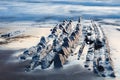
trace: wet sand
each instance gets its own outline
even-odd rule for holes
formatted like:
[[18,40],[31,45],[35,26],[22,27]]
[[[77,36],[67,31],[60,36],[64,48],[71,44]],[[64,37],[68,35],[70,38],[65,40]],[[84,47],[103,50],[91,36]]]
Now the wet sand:
[[24,67],[27,62],[21,63],[23,62],[19,63],[21,62],[17,63],[9,63],[7,62],[12,54],[17,51],[15,50],[0,50],[0,65],[1,63],[0,70],[0,80],[102,80],[104,79],[97,76],[91,72],[80,67],[82,66],[78,65],[70,66],[70,67],[66,69],[62,69],[56,70],[55,69],[49,70],[40,70],[40,69],[35,71],[31,73],[25,73],[24,71]]

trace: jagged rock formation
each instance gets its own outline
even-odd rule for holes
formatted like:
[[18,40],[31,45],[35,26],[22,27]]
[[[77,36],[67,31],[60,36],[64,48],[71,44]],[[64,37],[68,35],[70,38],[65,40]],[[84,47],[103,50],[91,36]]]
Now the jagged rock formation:
[[[51,30],[51,34],[46,37],[41,37],[40,41],[37,45],[32,47],[27,50],[26,49],[20,57],[21,60],[25,60],[29,59],[31,60],[30,64],[26,67],[26,71],[30,71],[35,69],[36,67],[41,66],[41,69],[44,69],[49,68],[53,63],[55,68],[60,68],[65,66],[63,66],[67,61],[68,57],[72,55],[73,56],[77,54],[78,56],[78,61],[81,57],[81,53],[82,55],[85,46],[88,45],[89,45],[88,51],[86,57],[85,64],[85,68],[87,68],[89,70],[94,70],[92,71],[100,76],[106,77],[110,76],[111,77],[115,77],[114,70],[113,71],[112,61],[110,57],[110,52],[108,44],[107,38],[105,35],[103,29],[102,31],[102,27],[93,21],[91,21],[91,25],[87,26],[83,26],[81,22],[81,20],[80,18],[74,27],[73,25],[73,21],[64,21],[56,26]],[[78,46],[79,48],[76,53],[75,51]]]

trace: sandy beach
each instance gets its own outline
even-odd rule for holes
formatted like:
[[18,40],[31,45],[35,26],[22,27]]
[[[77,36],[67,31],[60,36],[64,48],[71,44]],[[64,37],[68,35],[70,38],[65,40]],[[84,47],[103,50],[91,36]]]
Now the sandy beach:
[[[41,69],[36,70],[33,72],[29,73],[25,73],[24,69],[25,69],[26,64],[28,64],[29,60],[24,62],[15,62],[13,61],[18,59],[18,57],[12,57],[13,54],[17,55],[16,52],[19,53],[19,51],[23,51],[27,48],[31,48],[29,47],[36,45],[39,41],[41,36],[45,36],[49,34],[51,28],[33,28],[29,27],[31,28],[26,28],[26,30],[21,36],[23,37],[12,38],[15,39],[10,42],[5,44],[1,44],[0,47],[1,51],[0,49],[0,65],[1,63],[0,72],[0,80],[34,80],[32,79],[37,80],[74,80],[75,77],[75,80],[89,80],[87,79],[92,80],[103,80],[103,79],[97,76],[92,72],[85,69],[81,66],[77,64],[73,66],[72,65],[67,68],[63,69],[55,70],[56,69],[44,70],[39,70]],[[0,29],[2,33],[3,30],[4,34],[6,32],[11,29],[12,30],[14,29],[12,28],[8,28],[8,30],[5,28],[1,28],[3,29]],[[27,36],[30,35],[29,37],[25,37],[23,36]],[[22,29],[20,28],[19,28],[18,29]],[[14,28],[16,29],[18,28]]]
[[24,67],[27,63],[27,61],[23,63],[6,63],[6,61],[8,61],[10,56],[15,52],[17,51],[15,50],[0,50],[0,65],[1,63],[0,72],[0,80],[34,80],[32,79],[37,80],[75,80],[73,79],[78,80],[97,80],[95,79],[99,80],[103,80],[104,79],[97,76],[91,72],[87,70],[86,70],[80,66],[78,65],[70,66],[66,69],[54,70],[55,69],[47,70],[37,70],[31,73],[25,73],[24,71]]
[[[45,27],[47,28],[34,27],[18,28],[10,27],[8,28],[1,28],[0,30],[1,34],[10,31],[19,29],[20,30],[25,30],[25,32],[19,36],[16,37],[11,41],[5,44],[1,44],[0,47],[0,62],[1,66],[0,71],[0,76],[1,74],[0,80],[27,80],[25,79],[30,80],[49,80],[89,80],[119,80],[119,77],[115,78],[102,78],[96,75],[92,72],[88,70],[83,67],[82,66],[84,65],[79,65],[79,61],[77,64],[71,65],[66,68],[61,69],[57,70],[53,69],[45,70],[36,69],[35,71],[28,73],[27,73],[24,71],[25,67],[29,62],[29,60],[25,61],[26,62],[21,62],[17,61],[18,59],[19,52],[22,51],[22,52],[26,49],[36,45],[39,41],[41,36],[46,36],[50,34],[50,29],[52,28]],[[118,48],[120,47],[116,46],[111,46],[117,43],[111,42],[110,43],[111,51],[111,55],[114,63],[113,63],[115,67],[115,70],[118,76],[119,76],[119,66],[116,64],[119,64],[119,57],[117,56],[119,53],[120,52]],[[108,25],[102,25],[104,28],[105,33],[110,41],[112,41],[114,39],[118,40],[119,32],[119,31],[115,29],[119,27],[117,25],[116,27],[111,25],[111,27],[109,27],[109,31],[108,30]],[[112,39],[111,36],[113,34],[109,34],[109,32],[115,32],[116,32],[117,35],[116,36],[112,36]],[[118,51],[119,52],[115,53],[116,50]],[[116,49],[115,51],[114,48]],[[112,54],[113,53],[115,54]]]
[[11,49],[16,49],[29,48],[33,46],[37,45],[42,35],[43,36],[47,37],[48,34],[50,34],[50,29],[52,28],[46,27],[48,28],[44,28],[34,27],[36,28],[28,27],[21,27],[23,28],[17,27],[18,28],[14,27],[7,27],[9,28],[5,27],[6,28],[2,27],[0,30],[0,33],[3,34],[5,33],[14,31],[19,30],[23,30],[24,32],[20,35],[11,39],[8,39],[6,40],[2,38],[0,38],[1,39],[0,44],[1,42],[0,47],[2,49],[8,49],[6,48]]

